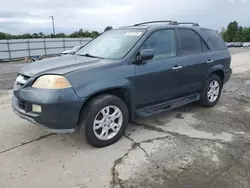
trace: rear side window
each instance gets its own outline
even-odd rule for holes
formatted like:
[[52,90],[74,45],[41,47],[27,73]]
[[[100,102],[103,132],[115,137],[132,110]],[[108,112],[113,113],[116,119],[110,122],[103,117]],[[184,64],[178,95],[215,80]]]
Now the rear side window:
[[181,48],[182,54],[188,54],[201,53],[203,51],[202,48],[202,42],[200,36],[195,33],[194,31],[186,29],[179,29],[179,34],[181,42]]
[[207,29],[202,29],[204,33],[207,38],[207,39],[211,44],[215,50],[221,50],[226,49],[226,47],[225,43],[220,35],[215,31]]

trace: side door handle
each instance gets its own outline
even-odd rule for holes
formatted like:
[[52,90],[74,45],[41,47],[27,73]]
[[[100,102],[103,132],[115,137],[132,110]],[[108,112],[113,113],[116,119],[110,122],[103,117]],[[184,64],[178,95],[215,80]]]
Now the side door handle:
[[215,61],[213,60],[209,60],[211,59],[207,60],[208,65],[209,63],[213,63]]
[[177,66],[177,65],[171,68],[174,70],[177,70],[182,68],[182,66]]

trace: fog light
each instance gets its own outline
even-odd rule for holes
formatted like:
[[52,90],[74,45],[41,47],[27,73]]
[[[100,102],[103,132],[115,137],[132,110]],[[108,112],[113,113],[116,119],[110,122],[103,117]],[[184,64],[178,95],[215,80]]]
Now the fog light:
[[42,109],[40,105],[37,105],[33,104],[32,107],[32,111],[34,112],[41,113],[42,111]]

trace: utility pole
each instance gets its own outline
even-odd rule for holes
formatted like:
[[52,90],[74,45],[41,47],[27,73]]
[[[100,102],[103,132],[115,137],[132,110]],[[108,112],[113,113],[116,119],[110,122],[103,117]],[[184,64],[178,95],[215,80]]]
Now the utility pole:
[[53,32],[54,36],[55,35],[55,31],[54,18],[53,16],[50,16],[52,20]]

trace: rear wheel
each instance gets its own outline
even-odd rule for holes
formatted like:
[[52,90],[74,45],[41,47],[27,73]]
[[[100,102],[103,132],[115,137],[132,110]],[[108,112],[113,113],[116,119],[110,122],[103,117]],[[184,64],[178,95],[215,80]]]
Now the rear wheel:
[[215,74],[213,74],[209,76],[204,86],[203,90],[201,94],[201,98],[200,101],[201,105],[205,106],[206,107],[211,107],[217,104],[218,101],[220,97],[222,88],[223,86],[222,82],[220,78],[220,77]]
[[106,94],[95,97],[91,101],[87,103],[81,115],[80,128],[81,133],[83,134],[89,144],[96,147],[103,147],[114,143],[121,138],[125,131],[128,121],[128,112],[126,104],[118,97],[111,95]]

